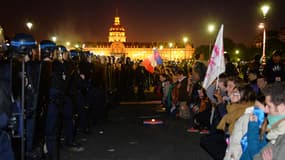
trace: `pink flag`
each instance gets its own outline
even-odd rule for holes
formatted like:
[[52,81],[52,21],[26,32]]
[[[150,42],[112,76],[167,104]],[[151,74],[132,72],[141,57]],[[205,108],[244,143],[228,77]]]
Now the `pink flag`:
[[203,82],[203,88],[207,89],[211,84],[221,73],[225,72],[224,54],[223,37],[223,25],[221,25],[221,27],[216,39],[212,52],[212,53],[208,66],[205,78]]

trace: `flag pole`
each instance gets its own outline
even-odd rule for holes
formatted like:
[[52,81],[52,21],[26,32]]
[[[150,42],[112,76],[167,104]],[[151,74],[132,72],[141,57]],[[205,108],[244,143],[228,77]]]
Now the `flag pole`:
[[203,88],[207,89],[213,82],[214,80],[218,81],[216,83],[216,88],[218,88],[219,75],[224,72],[225,72],[224,55],[223,36],[223,26],[222,24],[218,34],[214,45],[213,48],[209,63],[207,69],[207,70],[203,83]]
[[218,85],[219,83],[219,77],[218,75],[216,82],[216,91],[219,87]]

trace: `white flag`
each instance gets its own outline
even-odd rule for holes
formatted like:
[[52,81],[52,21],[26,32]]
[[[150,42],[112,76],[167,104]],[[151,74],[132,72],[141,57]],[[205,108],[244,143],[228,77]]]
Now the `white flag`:
[[210,60],[208,66],[205,78],[203,84],[203,88],[207,89],[211,84],[221,73],[225,72],[224,54],[223,37],[223,25],[221,25],[221,27],[217,36],[212,52]]

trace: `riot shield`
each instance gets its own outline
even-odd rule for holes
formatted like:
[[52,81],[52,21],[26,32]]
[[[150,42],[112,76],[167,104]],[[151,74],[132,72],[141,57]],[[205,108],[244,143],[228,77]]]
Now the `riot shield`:
[[7,50],[7,48],[5,42],[4,31],[2,27],[0,25],[0,53],[1,53]]

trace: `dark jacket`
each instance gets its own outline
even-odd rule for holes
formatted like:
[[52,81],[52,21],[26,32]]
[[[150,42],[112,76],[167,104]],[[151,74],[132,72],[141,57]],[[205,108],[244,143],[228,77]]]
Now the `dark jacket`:
[[274,63],[271,59],[266,65],[264,70],[263,73],[266,78],[268,83],[273,83],[275,82],[277,77],[280,77],[281,81],[284,81],[285,79],[285,70],[282,62],[276,63]]
[[188,97],[187,86],[188,81],[186,76],[181,82],[178,82],[181,84],[178,93],[179,91],[178,95],[179,95],[178,97],[178,101],[188,101]]

